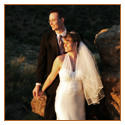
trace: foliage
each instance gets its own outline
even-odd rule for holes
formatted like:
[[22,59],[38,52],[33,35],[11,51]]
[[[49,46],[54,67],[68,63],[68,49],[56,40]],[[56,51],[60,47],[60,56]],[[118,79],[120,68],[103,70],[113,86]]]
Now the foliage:
[[92,41],[96,38],[95,37],[96,34],[90,31],[86,31],[85,33],[84,31],[84,38],[90,41]]
[[[31,108],[30,104],[32,99],[32,91],[35,85],[35,78],[36,66],[32,65],[28,65],[26,62],[24,65],[25,56],[24,58],[21,54],[20,57],[14,60],[12,60],[10,64],[5,63],[5,101],[6,105],[14,103],[18,103],[24,105],[24,106],[26,110],[25,112],[32,114],[32,118],[34,116],[34,118],[38,118],[38,116],[36,117],[36,114],[33,115],[32,111],[31,113]],[[7,112],[6,118],[9,119],[10,114]],[[26,119],[28,118],[27,116]],[[7,116],[8,114],[8,118]]]
[[43,117],[37,114],[35,114],[32,112],[31,112],[26,115],[28,116],[25,116],[23,120],[43,120]]
[[29,37],[25,39],[21,42],[23,43],[33,45],[40,45],[40,39],[37,38],[39,37]]
[[15,32],[14,31],[12,27],[6,24],[5,26],[5,30],[6,34],[5,35],[6,37],[13,36]]
[[93,56],[96,62],[95,62],[97,66],[99,74],[100,74],[100,77],[102,75],[103,65],[103,63],[102,63],[99,55],[98,54],[94,54],[94,56]]
[[[30,102],[32,98],[32,90],[34,86],[35,80],[35,75],[36,67],[32,65],[23,64],[23,63],[25,59],[26,58],[21,55],[18,59],[14,60],[12,60],[10,64],[6,64],[5,67],[5,93],[6,103],[19,102],[25,103],[26,98],[27,96],[27,100],[30,104]],[[24,99],[25,96],[25,101]]]
[[[51,10],[55,8],[60,8],[64,11],[65,17],[65,22],[67,29],[73,30],[84,33],[87,35],[88,29],[91,33],[89,34],[92,35],[90,40],[91,40],[92,43],[94,40],[93,33],[94,35],[97,33],[102,29],[109,28],[114,25],[119,25],[120,23],[120,6],[118,5],[5,5],[5,21],[6,19],[5,25],[6,23],[5,31],[6,37],[15,37],[18,39],[22,39],[22,40],[18,42],[25,41],[25,38],[31,37],[31,39],[35,39],[33,38],[36,37],[40,38],[42,33],[49,30],[48,17],[50,9]],[[30,33],[31,30],[35,30],[31,32]],[[29,41],[28,44],[30,44]],[[31,36],[32,33],[32,38]]]

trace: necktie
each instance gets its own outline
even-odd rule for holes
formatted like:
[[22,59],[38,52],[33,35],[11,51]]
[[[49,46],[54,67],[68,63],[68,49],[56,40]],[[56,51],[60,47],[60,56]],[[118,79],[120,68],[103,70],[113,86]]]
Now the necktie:
[[59,35],[59,37],[58,41],[60,50],[60,54],[64,54],[65,50],[64,48],[64,44],[62,39],[62,35]]

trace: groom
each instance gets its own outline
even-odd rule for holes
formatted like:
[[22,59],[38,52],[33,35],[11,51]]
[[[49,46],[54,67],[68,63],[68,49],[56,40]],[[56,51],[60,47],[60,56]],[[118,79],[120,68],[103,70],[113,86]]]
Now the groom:
[[[53,62],[56,57],[61,54],[64,54],[60,51],[63,49],[60,45],[59,36],[62,35],[62,36],[66,35],[66,29],[64,23],[64,16],[62,10],[58,9],[55,9],[50,11],[49,19],[49,23],[52,29],[53,30],[48,32],[44,34],[43,34],[41,42],[40,51],[38,60],[38,64],[36,72],[36,85],[33,90],[33,96],[38,97],[38,94],[40,86],[44,83],[44,75],[47,74],[47,76],[50,74],[52,67]],[[59,76],[57,76],[53,83],[51,85],[45,92],[46,92],[47,98],[46,104],[45,111],[44,119],[47,120],[56,120],[56,116],[54,107],[55,99],[56,90],[59,83]],[[62,42],[62,39],[61,40]]]

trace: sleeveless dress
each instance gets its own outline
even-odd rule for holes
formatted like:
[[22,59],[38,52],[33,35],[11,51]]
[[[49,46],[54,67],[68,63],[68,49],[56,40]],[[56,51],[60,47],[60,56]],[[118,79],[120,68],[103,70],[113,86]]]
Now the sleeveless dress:
[[[56,91],[55,104],[55,108],[57,119],[58,120],[85,120],[85,101],[83,85],[80,77],[79,76],[81,75],[76,75],[76,71],[73,71],[71,64],[70,58],[68,54],[69,53],[67,53],[63,62],[61,70],[59,72],[60,82],[58,87]],[[77,66],[77,59],[76,61],[76,68]]]

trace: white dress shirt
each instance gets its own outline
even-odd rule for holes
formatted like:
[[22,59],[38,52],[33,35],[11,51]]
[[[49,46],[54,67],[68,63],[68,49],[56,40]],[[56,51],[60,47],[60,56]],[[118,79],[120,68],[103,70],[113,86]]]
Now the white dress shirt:
[[[57,34],[56,32],[57,36],[57,41],[58,43],[59,35],[65,36],[66,35],[66,31],[67,31],[65,27],[65,31],[61,34]],[[62,40],[63,40],[63,39],[62,38]]]

